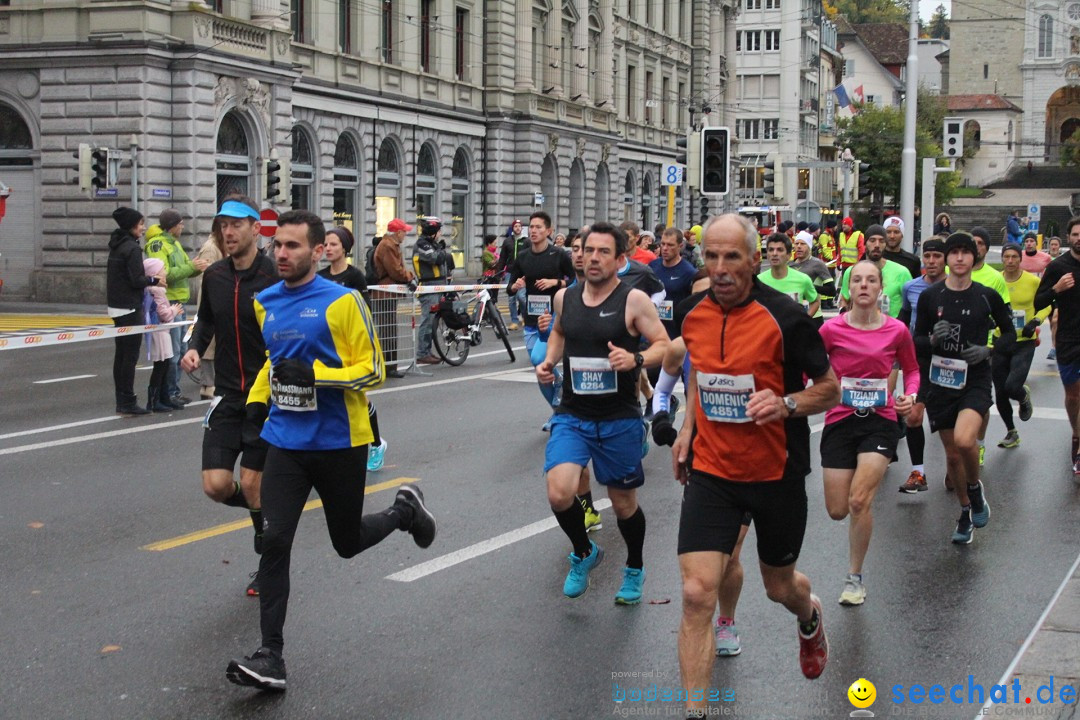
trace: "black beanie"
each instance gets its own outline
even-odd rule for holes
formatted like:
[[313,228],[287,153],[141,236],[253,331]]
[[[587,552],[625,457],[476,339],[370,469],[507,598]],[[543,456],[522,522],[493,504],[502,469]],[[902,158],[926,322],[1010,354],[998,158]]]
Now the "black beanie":
[[132,230],[144,217],[141,213],[134,209],[129,207],[120,207],[113,211],[112,216],[121,230]]

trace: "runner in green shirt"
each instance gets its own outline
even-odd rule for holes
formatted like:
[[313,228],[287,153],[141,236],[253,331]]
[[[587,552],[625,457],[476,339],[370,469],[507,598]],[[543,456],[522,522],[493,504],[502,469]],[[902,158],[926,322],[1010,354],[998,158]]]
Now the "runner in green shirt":
[[[895,319],[901,311],[904,284],[913,279],[908,269],[897,263],[887,260],[883,256],[885,245],[885,231],[882,225],[876,224],[866,228],[865,237],[866,259],[876,263],[881,270],[884,284],[882,295],[879,300],[882,312]],[[845,270],[841,283],[841,305],[846,308],[850,305],[849,278],[849,271]]]
[[791,239],[785,234],[775,233],[766,238],[766,250],[769,269],[760,273],[758,277],[761,282],[789,296],[806,307],[808,312],[820,326],[823,321],[820,311],[820,300],[812,279],[804,273],[789,267],[787,263],[790,257],[792,246]]

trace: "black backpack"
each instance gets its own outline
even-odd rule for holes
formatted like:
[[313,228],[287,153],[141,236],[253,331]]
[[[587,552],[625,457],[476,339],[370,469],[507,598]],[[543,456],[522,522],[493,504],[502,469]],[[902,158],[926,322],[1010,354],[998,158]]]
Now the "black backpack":
[[378,284],[378,279],[374,259],[376,245],[373,245],[366,250],[365,270],[364,275],[368,286]]

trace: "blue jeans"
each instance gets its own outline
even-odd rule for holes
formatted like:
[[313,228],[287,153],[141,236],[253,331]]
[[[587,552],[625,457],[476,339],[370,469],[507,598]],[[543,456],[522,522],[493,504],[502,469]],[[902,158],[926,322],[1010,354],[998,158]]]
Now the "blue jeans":
[[[173,354],[169,361],[169,367],[166,377],[167,395],[172,396],[180,394],[179,384],[180,373],[179,362],[187,350],[187,344],[183,338],[188,328],[184,326],[171,328],[169,332],[171,337]],[[186,312],[182,311],[174,317],[173,323],[186,320]]]
[[512,324],[517,324],[524,319],[519,317],[519,313],[523,315],[526,301],[526,289],[523,288],[515,293],[508,293],[508,308],[510,316],[510,320]]
[[416,359],[420,359],[432,354],[431,343],[432,339],[434,316],[431,312],[431,308],[438,306],[441,296],[438,292],[419,296],[421,320],[418,331]]
[[[540,339],[538,331],[534,328],[525,327],[524,336],[526,344],[526,349],[535,367],[541,363],[546,355],[546,343]],[[561,402],[561,395],[563,379],[561,368],[557,364],[554,370],[555,378],[554,383],[546,384],[538,382],[541,393],[552,408],[558,407]]]

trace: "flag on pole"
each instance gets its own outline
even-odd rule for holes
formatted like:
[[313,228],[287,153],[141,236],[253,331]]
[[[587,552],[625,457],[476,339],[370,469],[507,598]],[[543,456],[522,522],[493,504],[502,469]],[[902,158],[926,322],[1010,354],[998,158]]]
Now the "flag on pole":
[[864,93],[863,84],[854,89],[854,96],[856,101],[861,104],[864,102]]
[[841,83],[833,91],[837,98],[838,104],[840,108],[847,108],[850,104],[850,100],[845,87]]

